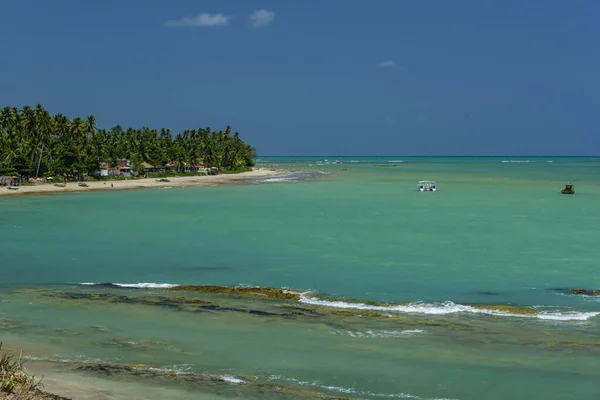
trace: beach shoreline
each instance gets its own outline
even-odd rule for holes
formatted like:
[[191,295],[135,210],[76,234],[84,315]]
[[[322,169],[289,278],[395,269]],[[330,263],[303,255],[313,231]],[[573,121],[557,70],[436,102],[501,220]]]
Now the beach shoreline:
[[8,187],[0,187],[0,197],[5,196],[10,197],[15,196],[91,192],[167,188],[198,187],[240,183],[249,179],[260,179],[287,176],[291,171],[278,169],[255,168],[251,171],[234,174],[226,174],[207,176],[181,176],[168,178],[169,182],[160,182],[159,179],[149,178],[125,180],[95,181],[86,181],[87,187],[78,186],[78,182],[70,182],[64,187],[55,186],[52,184],[44,184],[29,186],[19,186],[19,190],[9,190]]

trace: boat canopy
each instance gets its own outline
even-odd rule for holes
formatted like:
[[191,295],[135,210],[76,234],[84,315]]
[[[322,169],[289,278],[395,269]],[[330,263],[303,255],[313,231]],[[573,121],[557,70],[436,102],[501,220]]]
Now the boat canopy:
[[437,182],[433,181],[420,181],[417,183],[422,184],[434,184]]

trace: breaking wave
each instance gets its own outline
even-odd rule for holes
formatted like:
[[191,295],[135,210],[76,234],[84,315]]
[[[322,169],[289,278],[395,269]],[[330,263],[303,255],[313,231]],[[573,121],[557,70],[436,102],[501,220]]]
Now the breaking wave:
[[154,288],[157,289],[166,289],[175,287],[179,286],[178,284],[164,283],[149,283],[145,282],[139,283],[99,283],[84,282],[78,284],[81,285],[87,286],[108,287],[127,288],[150,289]]
[[574,311],[564,312],[553,312],[543,311],[535,313],[522,313],[502,311],[489,308],[479,308],[471,306],[457,304],[453,302],[449,301],[440,304],[418,303],[411,303],[403,305],[372,305],[361,303],[353,303],[341,301],[334,301],[312,297],[307,294],[303,294],[299,300],[301,303],[324,307],[346,309],[353,309],[369,311],[410,313],[434,315],[442,315],[462,313],[484,314],[498,316],[513,317],[536,318],[544,320],[569,321],[585,321],[600,314],[600,312],[578,312]]
[[[297,295],[297,302],[319,307],[352,310],[360,310],[378,312],[390,314],[399,313],[433,315],[466,314],[476,314],[500,317],[514,317],[556,321],[586,321],[600,315],[600,311],[591,311],[585,312],[579,311],[545,310],[538,307],[517,307],[497,305],[464,305],[448,301],[440,303],[414,303],[398,304],[372,303],[368,304],[357,301],[346,301],[319,296],[317,292],[311,291],[299,291],[280,288],[283,292]],[[168,289],[180,286],[179,284],[165,283],[96,283],[84,282],[79,285],[112,288],[153,289]],[[261,288],[265,290],[274,288]]]
[[297,385],[317,388],[321,390],[327,390],[325,391],[340,393],[363,397],[392,398],[423,400],[455,400],[457,399],[437,398],[424,398],[419,396],[406,393],[377,393],[369,391],[364,391],[357,389],[331,385],[328,385],[319,381],[308,382],[293,378],[286,377],[279,375],[272,375],[267,377],[269,381],[279,381],[290,382]]
[[290,177],[278,177],[274,178],[270,178],[264,179],[258,182],[265,183],[279,183],[286,182],[293,183],[298,182],[298,179]]
[[387,330],[379,331],[367,330],[366,332],[350,331],[338,331],[332,333],[334,334],[344,334],[351,337],[356,338],[392,338],[407,337],[411,337],[423,334],[425,331],[418,329],[410,329],[412,330],[393,331]]

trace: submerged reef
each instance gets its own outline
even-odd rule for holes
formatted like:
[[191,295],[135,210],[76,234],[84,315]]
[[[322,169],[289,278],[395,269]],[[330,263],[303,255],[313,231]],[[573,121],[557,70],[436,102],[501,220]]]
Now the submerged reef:
[[213,393],[235,395],[246,398],[261,399],[268,398],[293,399],[351,400],[351,398],[332,395],[295,386],[270,383],[264,379],[256,377],[241,377],[225,375],[191,373],[155,368],[143,365],[119,364],[75,364],[74,368],[78,371],[106,375],[113,377],[133,377],[137,379],[148,380],[150,384],[166,384],[170,383],[177,384],[180,389],[183,384],[190,390],[200,390],[205,393]]
[[530,315],[539,313],[536,310],[532,309],[525,308],[513,306],[503,305],[474,305],[471,307],[481,310],[495,311],[502,312],[510,314]]
[[17,329],[19,326],[17,322],[9,319],[4,318],[0,318],[0,331],[3,330],[10,330]]
[[261,287],[234,287],[222,286],[209,285],[205,286],[178,286],[168,289],[174,291],[197,292],[215,294],[224,294],[232,296],[238,296],[258,298],[296,301],[300,300],[302,292],[277,288]]

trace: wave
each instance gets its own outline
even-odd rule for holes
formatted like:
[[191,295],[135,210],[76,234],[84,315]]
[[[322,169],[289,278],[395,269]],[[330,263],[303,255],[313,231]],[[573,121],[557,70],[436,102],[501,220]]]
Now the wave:
[[600,312],[578,312],[574,311],[564,312],[550,312],[546,311],[527,313],[510,312],[483,306],[477,307],[457,304],[453,302],[449,301],[440,304],[418,303],[411,303],[403,305],[373,305],[361,303],[353,303],[336,300],[335,301],[311,297],[307,294],[303,293],[300,298],[299,302],[316,306],[344,309],[353,309],[369,311],[410,313],[418,314],[441,315],[464,313],[483,314],[496,316],[511,317],[537,318],[543,320],[570,321],[585,321],[593,317],[600,315]]
[[149,283],[145,282],[139,283],[99,283],[83,282],[78,285],[91,286],[110,287],[127,288],[150,289],[167,289],[176,287],[181,285],[176,284],[166,283]]
[[280,183],[285,182],[294,183],[298,182],[298,179],[289,177],[280,177],[278,178],[269,178],[261,180],[258,182],[265,183]]
[[235,384],[244,384],[248,383],[246,381],[239,378],[234,377],[229,375],[223,375],[218,377],[225,382]]
[[[378,312],[390,314],[399,313],[433,315],[466,314],[472,314],[489,315],[499,317],[514,317],[558,321],[586,321],[600,315],[600,311],[590,311],[586,312],[576,311],[559,311],[541,310],[537,307],[520,307],[497,305],[464,305],[448,301],[440,303],[409,303],[403,304],[367,303],[357,301],[334,299],[321,296],[315,291],[300,291],[283,288],[278,289],[272,288],[245,286],[238,286],[238,288],[254,289],[279,292],[294,295],[286,298],[276,296],[272,297],[280,300],[291,300],[318,307],[351,310],[357,310]],[[79,285],[112,288],[155,289],[169,289],[182,286],[178,284],[166,283],[96,283],[84,282]]]
[[367,330],[366,332],[350,331],[339,331],[333,333],[336,334],[341,333],[354,338],[388,338],[409,337],[416,336],[424,333],[425,331],[418,329],[410,329],[412,330],[393,331],[385,330],[381,331],[377,331]]
[[330,174],[330,173],[318,171],[295,171],[290,172],[284,176],[273,177],[267,178],[263,178],[250,181],[257,184],[266,183],[297,183],[306,180],[314,178],[319,178]]
[[294,378],[290,378],[279,375],[272,375],[267,378],[270,381],[284,381],[293,383],[302,386],[309,386],[328,391],[364,397],[395,398],[423,400],[455,400],[457,399],[441,398],[424,398],[419,396],[406,393],[377,393],[369,391],[364,391],[357,389],[331,385],[328,385],[319,381],[310,382],[299,380]]

